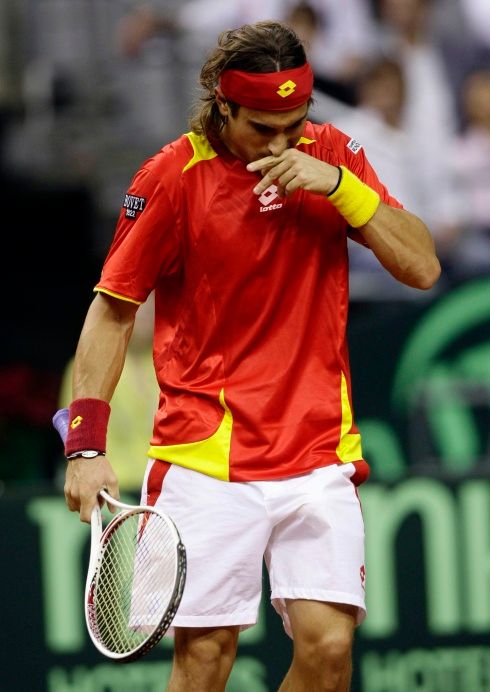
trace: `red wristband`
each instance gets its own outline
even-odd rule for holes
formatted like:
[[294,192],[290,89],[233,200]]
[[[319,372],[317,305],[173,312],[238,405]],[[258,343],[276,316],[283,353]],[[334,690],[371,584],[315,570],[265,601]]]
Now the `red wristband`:
[[66,456],[82,450],[96,450],[102,452],[106,452],[106,439],[108,423],[110,412],[110,405],[106,401],[93,398],[81,398],[72,402],[69,407],[69,421],[68,432],[65,443],[65,454]]

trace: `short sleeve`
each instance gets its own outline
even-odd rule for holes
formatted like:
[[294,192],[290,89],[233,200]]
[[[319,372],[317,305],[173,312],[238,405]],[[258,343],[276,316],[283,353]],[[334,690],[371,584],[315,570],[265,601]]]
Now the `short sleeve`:
[[161,277],[169,276],[177,272],[181,263],[180,221],[178,185],[167,175],[159,176],[151,165],[142,167],[134,177],[124,198],[113,241],[103,266],[101,278],[94,290],[105,292],[136,303],[143,303]]
[[[336,128],[330,124],[331,138],[334,154],[338,165],[343,165],[347,168],[366,184],[378,193],[382,202],[392,207],[402,209],[403,207],[402,203],[389,193],[388,189],[379,179],[377,174],[367,158],[362,144]],[[348,232],[349,237],[359,243],[366,245],[366,242],[359,231],[349,227]]]

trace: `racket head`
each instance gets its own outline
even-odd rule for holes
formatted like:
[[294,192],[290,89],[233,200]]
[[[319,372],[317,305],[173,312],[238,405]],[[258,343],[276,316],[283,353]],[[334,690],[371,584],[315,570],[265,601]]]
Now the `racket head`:
[[97,551],[88,572],[85,594],[85,618],[90,637],[98,650],[107,657],[118,662],[130,662],[143,656],[159,642],[169,627],[176,613],[182,597],[186,574],[186,553],[177,529],[169,516],[153,507],[141,506],[120,511],[108,524],[93,549]]

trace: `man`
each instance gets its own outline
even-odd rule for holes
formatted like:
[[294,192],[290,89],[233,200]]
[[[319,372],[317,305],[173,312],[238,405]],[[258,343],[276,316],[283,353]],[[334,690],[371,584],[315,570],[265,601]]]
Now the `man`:
[[439,268],[430,234],[421,220],[401,208],[377,178],[358,143],[328,125],[318,126],[306,121],[314,80],[301,43],[293,31],[276,22],[264,22],[223,33],[201,72],[204,105],[191,121],[192,131],[164,148],[137,172],[126,195],[115,236],[83,328],[75,360],[71,426],[65,448],[69,460],[65,489],[68,506],[87,522],[99,488],[117,495],[117,482],[105,455],[86,460],[81,451],[104,452],[110,400],[122,369],[136,309],[154,289],[156,305],[154,359],[161,392],[142,495],[145,502],[164,507],[179,527],[188,554],[188,575],[183,599],[175,620],[174,662],[169,691],[224,690],[235,656],[239,630],[255,623],[260,599],[262,558],[268,567],[274,605],[294,643],[293,661],[280,690],[344,692],[350,688],[352,632],[365,615],[364,589],[363,523],[355,486],[367,476],[359,434],[353,422],[349,366],[345,334],[348,300],[347,233],[371,248],[385,268],[403,283],[427,290],[438,278]]

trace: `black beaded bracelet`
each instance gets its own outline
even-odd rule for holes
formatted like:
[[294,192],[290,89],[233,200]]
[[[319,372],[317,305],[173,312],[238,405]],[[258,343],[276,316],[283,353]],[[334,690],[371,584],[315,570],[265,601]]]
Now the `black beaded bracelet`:
[[327,195],[327,197],[328,197],[335,193],[336,191],[339,187],[341,183],[343,174],[342,168],[339,166],[337,166],[337,167],[339,171],[339,177],[337,182],[335,186]]

